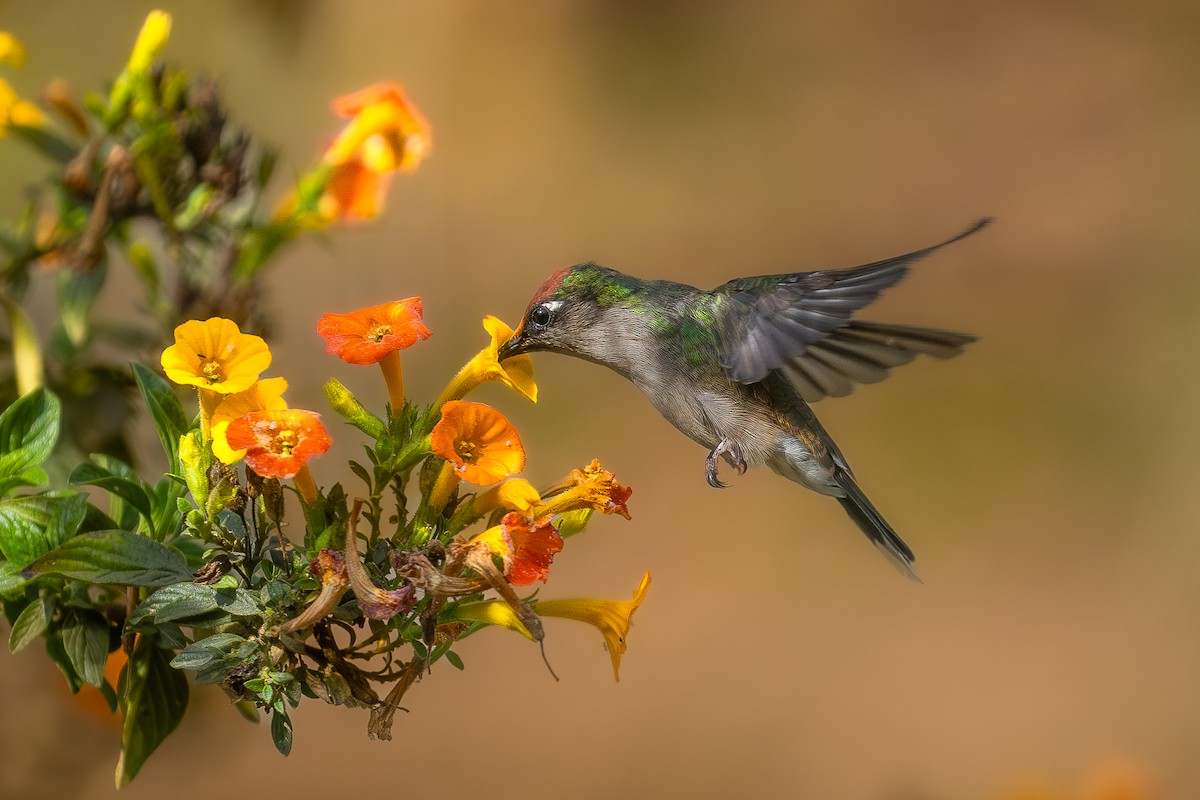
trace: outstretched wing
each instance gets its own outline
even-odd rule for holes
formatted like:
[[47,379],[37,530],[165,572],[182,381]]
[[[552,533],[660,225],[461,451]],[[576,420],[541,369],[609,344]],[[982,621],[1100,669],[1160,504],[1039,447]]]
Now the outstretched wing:
[[[713,294],[723,297],[715,319],[721,363],[732,380],[745,384],[760,382],[768,372],[794,362],[807,364],[810,369],[817,369],[817,361],[837,360],[830,348],[816,349],[825,359],[803,359],[817,344],[829,342],[834,333],[849,326],[852,315],[875,300],[881,292],[902,280],[913,263],[943,247],[975,233],[992,220],[984,218],[964,232],[939,244],[904,255],[849,269],[806,272],[737,279],[718,287]],[[905,362],[886,363],[897,358],[895,353],[882,360],[877,348],[873,360],[886,367]],[[853,348],[855,335],[837,337],[839,346]],[[825,395],[837,393],[822,389]]]

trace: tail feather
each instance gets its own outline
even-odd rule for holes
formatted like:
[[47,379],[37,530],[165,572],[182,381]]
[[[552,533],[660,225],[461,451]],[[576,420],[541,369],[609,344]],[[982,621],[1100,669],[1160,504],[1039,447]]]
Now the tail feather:
[[915,557],[909,546],[905,543],[871,503],[846,470],[837,467],[834,473],[835,482],[845,492],[845,496],[837,498],[849,516],[878,549],[896,566],[898,570],[914,581],[920,582],[920,578],[911,567]]

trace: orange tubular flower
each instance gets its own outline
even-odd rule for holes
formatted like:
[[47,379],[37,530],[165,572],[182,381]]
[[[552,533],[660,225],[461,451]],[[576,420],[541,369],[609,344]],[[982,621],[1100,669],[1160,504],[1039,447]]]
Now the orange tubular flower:
[[252,412],[230,422],[225,432],[230,448],[245,451],[245,460],[254,471],[263,476],[281,478],[291,477],[299,473],[309,458],[327,451],[332,441],[316,413],[295,409]]
[[230,447],[227,438],[227,430],[230,423],[234,420],[252,412],[261,411],[286,409],[287,405],[281,396],[287,387],[286,379],[279,377],[260,380],[247,390],[226,396],[214,409],[211,419],[212,448],[214,456],[226,464],[233,464],[245,456],[245,450],[235,450]]
[[553,515],[575,510],[590,509],[607,514],[618,514],[630,520],[627,502],[633,491],[617,482],[613,473],[602,468],[598,460],[594,460],[582,470],[577,469],[542,494],[545,500],[534,508],[534,513],[540,515]]
[[500,524],[476,536],[473,541],[485,543],[491,551],[503,560],[505,577],[510,584],[516,586],[527,586],[538,580],[545,581],[554,555],[563,549],[563,539],[548,518],[533,520],[517,512],[510,512],[504,516]]
[[463,401],[449,401],[442,408],[442,416],[431,432],[431,446],[434,454],[448,462],[458,478],[480,486],[489,486],[523,470],[525,462],[525,453],[518,432],[503,415],[486,405]]
[[397,171],[412,171],[429,152],[432,142],[431,130],[423,116],[408,100],[397,83],[380,83],[334,100],[333,109],[339,115],[351,118],[350,122],[325,153],[324,160],[330,171],[325,190],[318,203],[321,215],[327,219],[368,219],[378,216],[391,175]]
[[326,352],[337,356],[348,363],[357,364],[379,363],[389,392],[389,400],[394,411],[398,413],[404,406],[403,374],[398,352],[432,335],[422,321],[423,311],[420,299],[413,297],[366,308],[347,314],[324,314],[318,322],[318,333],[326,340]]
[[363,365],[377,363],[389,353],[410,347],[418,341],[430,337],[430,330],[422,323],[423,309],[419,298],[414,297],[364,308],[347,314],[324,314],[318,322],[318,332],[326,342],[326,352],[337,356],[348,363]]

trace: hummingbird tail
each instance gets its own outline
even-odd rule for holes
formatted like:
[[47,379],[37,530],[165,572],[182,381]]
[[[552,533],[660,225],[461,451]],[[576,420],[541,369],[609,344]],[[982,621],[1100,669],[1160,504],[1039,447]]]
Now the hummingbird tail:
[[920,578],[911,567],[915,557],[909,546],[905,543],[871,503],[848,472],[840,468],[836,468],[834,477],[837,484],[845,492],[845,496],[837,498],[849,516],[878,549],[905,575],[912,580],[920,582]]

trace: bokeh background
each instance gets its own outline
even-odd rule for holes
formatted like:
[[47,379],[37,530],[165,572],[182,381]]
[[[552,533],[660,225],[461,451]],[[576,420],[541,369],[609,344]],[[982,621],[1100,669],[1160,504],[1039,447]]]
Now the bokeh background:
[[[547,593],[626,597],[647,568],[655,581],[636,621],[618,685],[594,629],[550,621],[547,652],[562,681],[550,679],[534,646],[500,630],[464,642],[465,673],[441,668],[410,692],[391,744],[366,740],[366,713],[304,702],[290,759],[276,755],[265,727],[245,724],[212,686],[195,691],[190,715],[123,794],[127,799],[265,793],[275,796],[613,797],[999,798],[1024,787],[1073,788],[1112,765],[1144,775],[1161,798],[1200,798],[1200,512],[1197,507],[1200,202],[1200,13],[1192,2],[737,2],[332,2],[213,0],[160,3],[176,20],[166,57],[219,79],[237,119],[283,149],[282,175],[301,173],[337,129],[327,101],[376,80],[399,79],[435,127],[434,156],[394,186],[383,218],[286,251],[267,279],[276,360],[293,404],[320,407],[322,381],[335,375],[380,409],[382,382],[324,355],[313,326],[320,314],[420,294],[434,337],[405,355],[407,386],[426,402],[485,338],[478,321],[489,312],[515,323],[533,289],[558,266],[584,260],[709,287],[739,275],[853,265],[933,244],[987,214],[998,223],[922,264],[865,317],[976,332],[983,339],[955,362],[914,362],[887,381],[816,407],[874,500],[916,550],[923,586],[904,581],[862,538],[837,505],[760,469],[715,492],[703,482],[703,452],[668,427],[632,387],[604,370],[557,356],[535,357],[543,399],[535,407],[495,386],[480,392],[517,422],[530,454],[527,476],[540,485],[597,456],[634,490],[632,523],[605,517],[557,559]],[[37,648],[0,659],[0,797],[110,797],[119,732],[74,705]],[[15,82],[29,94],[56,75],[88,90],[121,67],[150,3],[2,2],[0,27],[23,37],[32,58]],[[23,186],[49,168],[0,141],[0,212],[13,213]],[[349,428],[315,471],[327,483],[358,447]],[[126,314],[136,299],[117,279],[104,301],[107,313]]]

